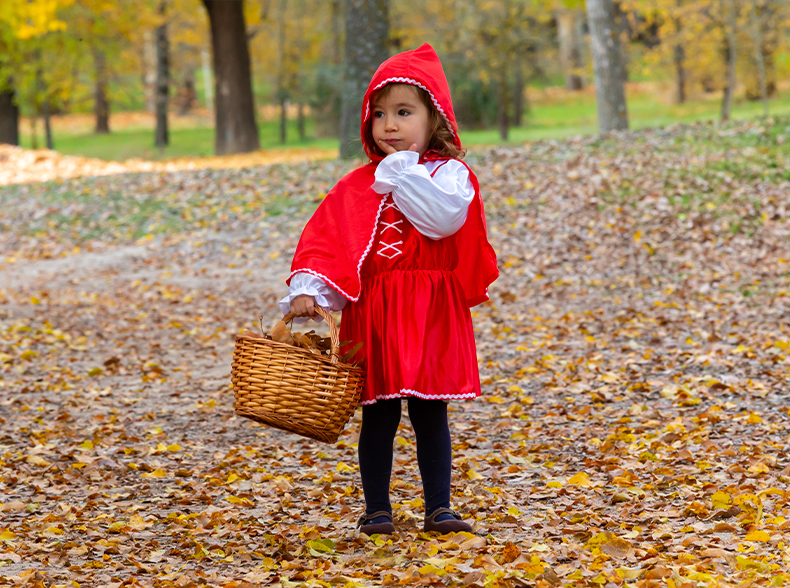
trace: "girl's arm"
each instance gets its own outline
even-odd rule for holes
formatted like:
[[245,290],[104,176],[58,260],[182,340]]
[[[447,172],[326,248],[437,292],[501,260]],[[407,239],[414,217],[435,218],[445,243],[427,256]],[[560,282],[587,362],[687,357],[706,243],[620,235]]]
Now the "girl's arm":
[[[300,295],[312,296],[315,300],[316,305],[331,311],[339,311],[343,309],[347,302],[346,298],[330,287],[320,278],[305,272],[299,272],[292,276],[289,288],[289,294],[278,302],[283,315],[290,313],[291,307],[291,302]],[[306,323],[309,317],[293,319],[298,323]],[[323,320],[317,314],[314,320],[318,321]]]
[[412,224],[424,235],[435,240],[447,237],[458,231],[465,223],[469,206],[475,197],[475,192],[470,179],[468,170],[461,162],[452,159],[440,163],[432,178],[425,165],[418,164],[419,153],[411,151],[400,151],[389,155],[379,163],[375,173],[375,181],[372,186],[373,190],[380,194],[392,193],[396,205]]

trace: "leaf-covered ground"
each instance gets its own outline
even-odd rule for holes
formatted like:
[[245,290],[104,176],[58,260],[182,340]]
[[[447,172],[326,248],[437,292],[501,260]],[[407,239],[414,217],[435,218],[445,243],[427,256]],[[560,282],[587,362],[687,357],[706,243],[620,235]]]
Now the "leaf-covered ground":
[[349,166],[330,162],[224,170],[119,175],[4,187],[0,197],[0,582],[28,586],[366,586],[393,585],[479,586],[765,586],[790,583],[790,172],[790,119],[769,119],[723,127],[702,125],[509,148],[475,149],[469,156],[484,189],[491,239],[499,255],[502,276],[491,289],[492,301],[473,309],[484,395],[476,401],[450,404],[454,445],[454,506],[474,523],[476,535],[439,536],[422,534],[422,498],[413,437],[405,414],[397,442],[392,490],[398,534],[391,538],[354,538],[353,525],[363,506],[356,459],[359,412],[336,446],[322,445],[236,418],[228,378],[234,333],[253,326],[259,313],[271,324],[299,231],[322,196]]

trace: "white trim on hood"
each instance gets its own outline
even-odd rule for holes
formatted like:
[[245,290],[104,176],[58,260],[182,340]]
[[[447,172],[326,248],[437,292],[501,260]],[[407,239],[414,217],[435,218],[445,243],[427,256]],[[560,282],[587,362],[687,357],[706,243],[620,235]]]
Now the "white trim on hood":
[[[371,94],[385,85],[392,82],[405,83],[419,87],[428,93],[434,105],[445,120],[452,136],[457,138],[450,121],[444,110],[432,92],[425,86],[412,78],[398,77],[394,77],[384,80],[375,87],[370,90]],[[370,113],[370,100],[368,100],[366,104],[366,111],[363,121],[363,125],[367,120]]]

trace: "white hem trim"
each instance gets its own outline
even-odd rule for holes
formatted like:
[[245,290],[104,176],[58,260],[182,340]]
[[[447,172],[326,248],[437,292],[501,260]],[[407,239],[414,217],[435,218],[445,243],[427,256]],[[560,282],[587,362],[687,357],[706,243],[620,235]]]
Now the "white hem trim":
[[478,396],[474,392],[465,394],[428,395],[414,390],[407,389],[403,389],[398,392],[393,394],[383,396],[379,396],[374,399],[359,402],[361,406],[375,404],[379,400],[386,400],[398,398],[402,398],[410,396],[414,396],[419,398],[428,400],[435,399],[443,400],[476,398]]
[[[426,91],[429,95],[434,105],[440,113],[446,122],[449,130],[452,136],[456,137],[449,119],[444,110],[432,92],[425,86],[414,79],[402,77],[393,77],[385,80],[372,89],[371,93],[379,89],[388,83],[395,82],[405,83],[417,86]],[[366,110],[363,122],[364,124],[367,120],[370,113],[370,100],[366,104]]]
[[309,273],[323,280],[331,286],[341,294],[348,299],[354,302],[358,301],[359,297],[355,298],[352,297],[336,284],[332,280],[326,276],[320,273],[308,268],[302,268],[292,271],[289,275],[289,279],[297,273]]

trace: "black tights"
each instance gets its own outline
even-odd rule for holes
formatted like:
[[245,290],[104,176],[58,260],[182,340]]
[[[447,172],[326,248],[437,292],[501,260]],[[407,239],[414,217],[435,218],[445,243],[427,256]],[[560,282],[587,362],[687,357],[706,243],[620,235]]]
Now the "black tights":
[[[408,397],[409,416],[416,436],[418,463],[423,483],[426,517],[442,507],[450,508],[451,470],[451,443],[447,415],[447,403],[441,400],[425,400],[414,397]],[[375,404],[363,406],[362,424],[358,447],[361,477],[366,504],[366,512],[370,514],[382,510],[392,513],[389,493],[393,456],[393,443],[401,416],[401,399],[378,400]]]

